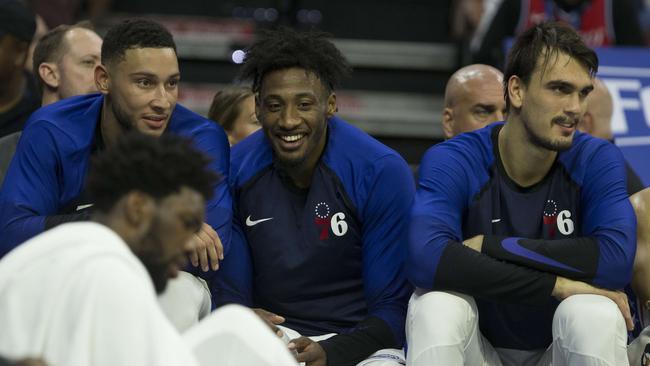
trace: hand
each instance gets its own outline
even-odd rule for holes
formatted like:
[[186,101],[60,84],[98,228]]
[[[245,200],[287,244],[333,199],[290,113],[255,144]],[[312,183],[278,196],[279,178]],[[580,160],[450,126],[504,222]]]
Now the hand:
[[464,241],[463,240],[463,245],[467,246],[476,251],[480,253],[482,249],[482,245],[484,237],[484,235],[478,235],[471,238]]
[[212,270],[216,271],[219,267],[219,261],[223,259],[223,246],[217,233],[209,224],[203,223],[201,228],[198,233],[194,235],[193,239],[195,243],[195,251],[190,254],[190,259],[193,266],[198,267],[200,263],[202,271],[207,272],[209,269],[211,264]]
[[580,281],[576,281],[558,276],[553,290],[552,295],[561,301],[572,295],[581,294],[593,294],[607,297],[616,303],[624,318],[626,323],[627,329],[631,331],[634,327],[628,302],[627,295],[621,291],[617,291],[601,289]]
[[276,325],[283,323],[285,320],[285,318],[276,314],[270,312],[260,308],[251,309],[255,312],[256,316],[257,315],[268,325],[273,332],[281,338],[283,336],[283,332]]
[[305,362],[307,366],[327,366],[327,357],[324,350],[320,344],[306,337],[301,337],[291,340],[288,345],[289,350],[297,352],[296,359],[299,362]]

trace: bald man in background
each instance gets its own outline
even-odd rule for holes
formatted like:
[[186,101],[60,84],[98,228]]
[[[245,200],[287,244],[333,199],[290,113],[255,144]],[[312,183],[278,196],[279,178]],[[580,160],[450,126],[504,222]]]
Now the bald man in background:
[[459,69],[450,77],[445,90],[445,105],[442,115],[442,126],[445,138],[449,139],[461,133],[477,130],[490,123],[504,119],[505,103],[503,88],[503,74],[497,69],[488,65],[474,64]]
[[36,46],[33,57],[33,69],[36,76],[39,88],[42,92],[42,106],[47,105],[72,96],[92,93],[98,91],[94,77],[94,70],[100,62],[102,40],[98,34],[94,31],[90,22],[83,22],[73,25],[61,25],[51,30],[43,36]]
[[607,88],[601,80],[597,78],[594,81],[594,89],[591,94],[587,97],[587,111],[584,116],[578,127],[580,131],[587,133],[595,137],[611,141],[613,140],[613,134],[611,126],[611,118],[613,111],[613,100]]
[[[613,110],[613,101],[610,93],[605,84],[599,78],[594,78],[594,89],[587,98],[587,110],[582,120],[578,125],[578,129],[583,132],[599,138],[607,140],[614,143],[614,138],[611,125],[611,121]],[[645,186],[629,164],[626,161],[627,183],[627,191],[630,196],[644,189]]]

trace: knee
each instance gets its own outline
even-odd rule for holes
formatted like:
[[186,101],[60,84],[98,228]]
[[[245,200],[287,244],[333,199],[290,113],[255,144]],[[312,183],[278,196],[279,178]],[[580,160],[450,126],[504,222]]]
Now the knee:
[[607,297],[598,295],[575,295],[569,297],[560,303],[555,313],[553,321],[553,331],[554,337],[582,339],[591,339],[595,334],[601,334],[604,332],[621,333],[626,333],[625,321],[616,303]]
[[466,295],[455,293],[433,291],[435,292],[414,293],[409,304],[407,319],[407,327],[413,330],[417,329],[419,334],[424,333],[428,336],[451,334],[469,335],[477,324],[478,314],[476,304],[473,298]]

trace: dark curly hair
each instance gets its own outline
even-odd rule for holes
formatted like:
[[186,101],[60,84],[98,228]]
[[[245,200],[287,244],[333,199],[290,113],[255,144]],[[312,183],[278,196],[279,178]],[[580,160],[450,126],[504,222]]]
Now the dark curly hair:
[[95,157],[92,161],[89,175],[86,182],[87,191],[94,200],[95,209],[102,212],[108,212],[123,196],[133,191],[139,191],[149,195],[156,199],[162,199],[178,191],[183,187],[188,187],[198,192],[207,200],[212,197],[213,189],[219,178],[218,174],[209,169],[210,158],[192,147],[190,140],[167,134],[157,138],[134,131],[119,139],[115,145]]
[[246,80],[252,80],[254,92],[259,92],[264,75],[275,70],[297,67],[312,72],[318,76],[323,85],[330,91],[339,85],[342,78],[350,73],[351,69],[345,58],[332,42],[328,39],[329,35],[325,33],[313,31],[301,33],[291,29],[284,27],[277,30],[269,30],[263,31],[247,51],[244,64],[242,68],[240,78]]
[[158,23],[144,18],[128,19],[110,28],[104,38],[101,51],[101,60],[102,64],[107,65],[113,61],[123,59],[126,50],[137,48],[172,48],[176,53],[176,46],[172,36],[168,30]]
[[[510,110],[510,101],[508,93],[508,81],[512,75],[516,75],[528,86],[532,75],[537,67],[541,67],[543,73],[551,60],[556,58],[559,53],[563,53],[576,60],[586,68],[592,77],[596,74],[599,62],[596,53],[586,45],[578,33],[567,25],[557,22],[543,22],[528,29],[517,38],[509,52],[508,59],[504,75],[504,84],[506,104],[506,109]],[[542,54],[544,58],[539,66],[538,59]]]

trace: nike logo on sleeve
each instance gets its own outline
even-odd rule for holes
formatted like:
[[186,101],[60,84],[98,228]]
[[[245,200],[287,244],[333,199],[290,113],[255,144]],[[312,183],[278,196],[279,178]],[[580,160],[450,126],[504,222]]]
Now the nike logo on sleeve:
[[540,254],[522,246],[519,242],[520,238],[514,237],[510,237],[505,239],[501,243],[502,247],[508,252],[515,255],[522,257],[527,258],[533,261],[575,272],[580,273],[584,273],[581,271]]

